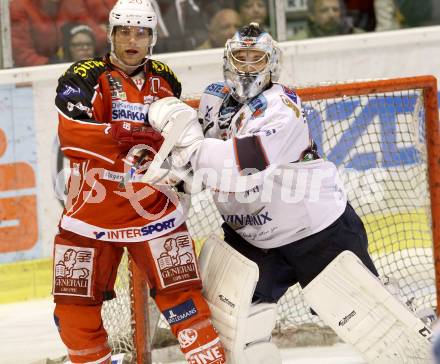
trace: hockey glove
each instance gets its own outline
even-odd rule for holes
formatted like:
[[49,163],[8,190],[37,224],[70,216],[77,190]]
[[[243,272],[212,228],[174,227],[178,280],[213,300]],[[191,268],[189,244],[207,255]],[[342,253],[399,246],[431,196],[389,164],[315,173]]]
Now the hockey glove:
[[[189,162],[192,155],[198,150],[204,138],[202,129],[197,119],[197,112],[184,102],[174,97],[166,97],[152,103],[148,112],[149,121],[153,128],[159,131],[165,139],[169,138],[174,139],[174,146],[172,150],[172,161],[174,166],[179,167],[183,167]],[[176,130],[175,126],[184,122],[188,124],[180,134],[176,136]]]
[[129,122],[122,122],[111,125],[110,134],[123,152],[127,152],[134,146],[141,144],[145,144],[149,146],[157,152],[160,148],[163,142],[163,138],[160,133],[155,130],[151,127],[136,125]]

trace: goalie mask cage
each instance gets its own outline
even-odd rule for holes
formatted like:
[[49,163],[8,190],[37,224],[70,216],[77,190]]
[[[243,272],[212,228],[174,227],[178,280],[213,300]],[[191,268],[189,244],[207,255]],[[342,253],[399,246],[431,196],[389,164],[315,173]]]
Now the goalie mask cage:
[[[311,133],[322,155],[337,164],[347,190],[349,200],[363,220],[369,239],[369,250],[381,276],[386,275],[397,279],[404,298],[412,301],[415,308],[438,307],[439,298],[436,293],[440,287],[440,227],[440,142],[436,79],[431,76],[418,77],[328,85],[295,89],[301,99]],[[138,363],[148,363],[151,359],[146,286],[129,263],[121,266],[116,287],[118,298],[104,304],[104,322],[109,334],[109,340],[115,352],[130,352],[128,358]],[[300,289],[296,284],[283,296],[278,305],[277,333],[286,333],[282,344],[289,345],[300,344],[308,345],[313,344],[309,338],[319,337],[319,330],[329,332],[316,316],[311,315],[308,307],[302,299]],[[205,191],[193,197],[188,226],[197,246],[201,246],[208,235],[214,233],[222,235],[220,225],[222,220],[209,193]],[[198,99],[186,100],[191,106],[198,107]],[[306,332],[313,330],[311,334],[301,337],[301,332]]]

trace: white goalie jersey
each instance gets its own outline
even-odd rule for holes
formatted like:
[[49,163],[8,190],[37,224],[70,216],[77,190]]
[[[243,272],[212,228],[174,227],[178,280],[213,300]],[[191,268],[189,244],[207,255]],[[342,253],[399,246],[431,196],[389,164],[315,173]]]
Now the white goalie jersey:
[[215,203],[226,223],[251,244],[264,249],[272,248],[291,243],[320,231],[332,224],[344,212],[347,202],[346,195],[336,167],[333,163],[320,158],[310,137],[307,123],[302,111],[301,101],[294,91],[279,84],[274,84],[268,89],[244,105],[240,105],[231,98],[224,83],[216,83],[208,86],[202,96],[199,109],[199,120],[203,127],[205,135],[202,145],[190,160],[196,175],[201,171],[205,171],[204,180],[205,185],[213,190]]

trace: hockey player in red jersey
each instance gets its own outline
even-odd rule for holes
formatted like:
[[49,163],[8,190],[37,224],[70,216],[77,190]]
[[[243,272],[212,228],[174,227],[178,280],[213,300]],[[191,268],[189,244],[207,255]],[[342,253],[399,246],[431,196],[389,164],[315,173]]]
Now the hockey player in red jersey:
[[125,246],[148,281],[151,294],[177,337],[188,362],[197,364],[202,356],[205,363],[225,364],[224,351],[210,320],[210,309],[201,294],[201,282],[193,243],[185,224],[185,206],[169,191],[158,190],[141,182],[138,174],[133,173],[127,182],[126,177],[137,159],[126,155],[134,145],[144,144],[152,155],[158,150],[164,139],[149,126],[147,115],[151,103],[166,96],[180,97],[181,85],[168,66],[150,58],[157,36],[156,29],[157,17],[149,0],[119,0],[109,14],[109,39],[111,43],[111,53],[104,57],[81,61],[74,64],[60,77],[55,101],[59,117],[59,137],[62,151],[70,159],[71,171],[67,201],[59,226],[60,230],[55,238],[53,292],[56,305],[54,316],[61,338],[66,346],[71,361],[75,363],[110,363],[111,349],[107,342],[107,335],[102,323],[101,310],[103,301],[114,298],[114,285],[117,271]]
[[[343,340],[353,345],[370,364],[391,364],[428,362],[431,330],[387,290],[377,277],[378,273],[369,255],[367,235],[361,220],[349,203],[335,164],[321,157],[310,135],[300,98],[295,91],[277,82],[280,72],[281,51],[275,41],[254,22],[241,29],[226,43],[223,68],[225,81],[209,85],[201,97],[198,113],[180,100],[171,97],[158,100],[149,109],[149,122],[168,141],[174,139],[171,161],[173,168],[188,168],[194,172],[194,178],[213,191],[213,198],[223,219],[224,242],[213,235],[205,242],[199,259],[204,285],[204,294],[212,308],[214,322],[225,346],[228,362],[235,364],[281,364],[280,354],[270,339],[276,320],[276,303],[291,285],[299,283],[307,303]],[[178,137],[174,126],[186,121],[187,128]]]

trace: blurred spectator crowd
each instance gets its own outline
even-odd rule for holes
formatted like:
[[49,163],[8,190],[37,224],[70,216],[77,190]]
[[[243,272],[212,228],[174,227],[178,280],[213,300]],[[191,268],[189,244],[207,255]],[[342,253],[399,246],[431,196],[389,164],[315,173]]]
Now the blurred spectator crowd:
[[[116,0],[10,0],[10,15],[12,54],[14,66],[30,66],[62,62],[71,62],[104,54],[109,51],[108,47],[106,26],[109,12]],[[255,21],[270,31],[269,12],[269,0],[151,0],[158,14],[158,28],[159,38],[154,52],[159,53],[222,47],[240,26]],[[303,10],[303,19],[295,29],[287,33],[287,40],[293,40],[336,35],[391,30],[402,28],[436,24],[440,22],[437,15],[440,11],[436,0],[307,0],[302,2],[305,6]],[[286,11],[287,26],[290,18]]]

